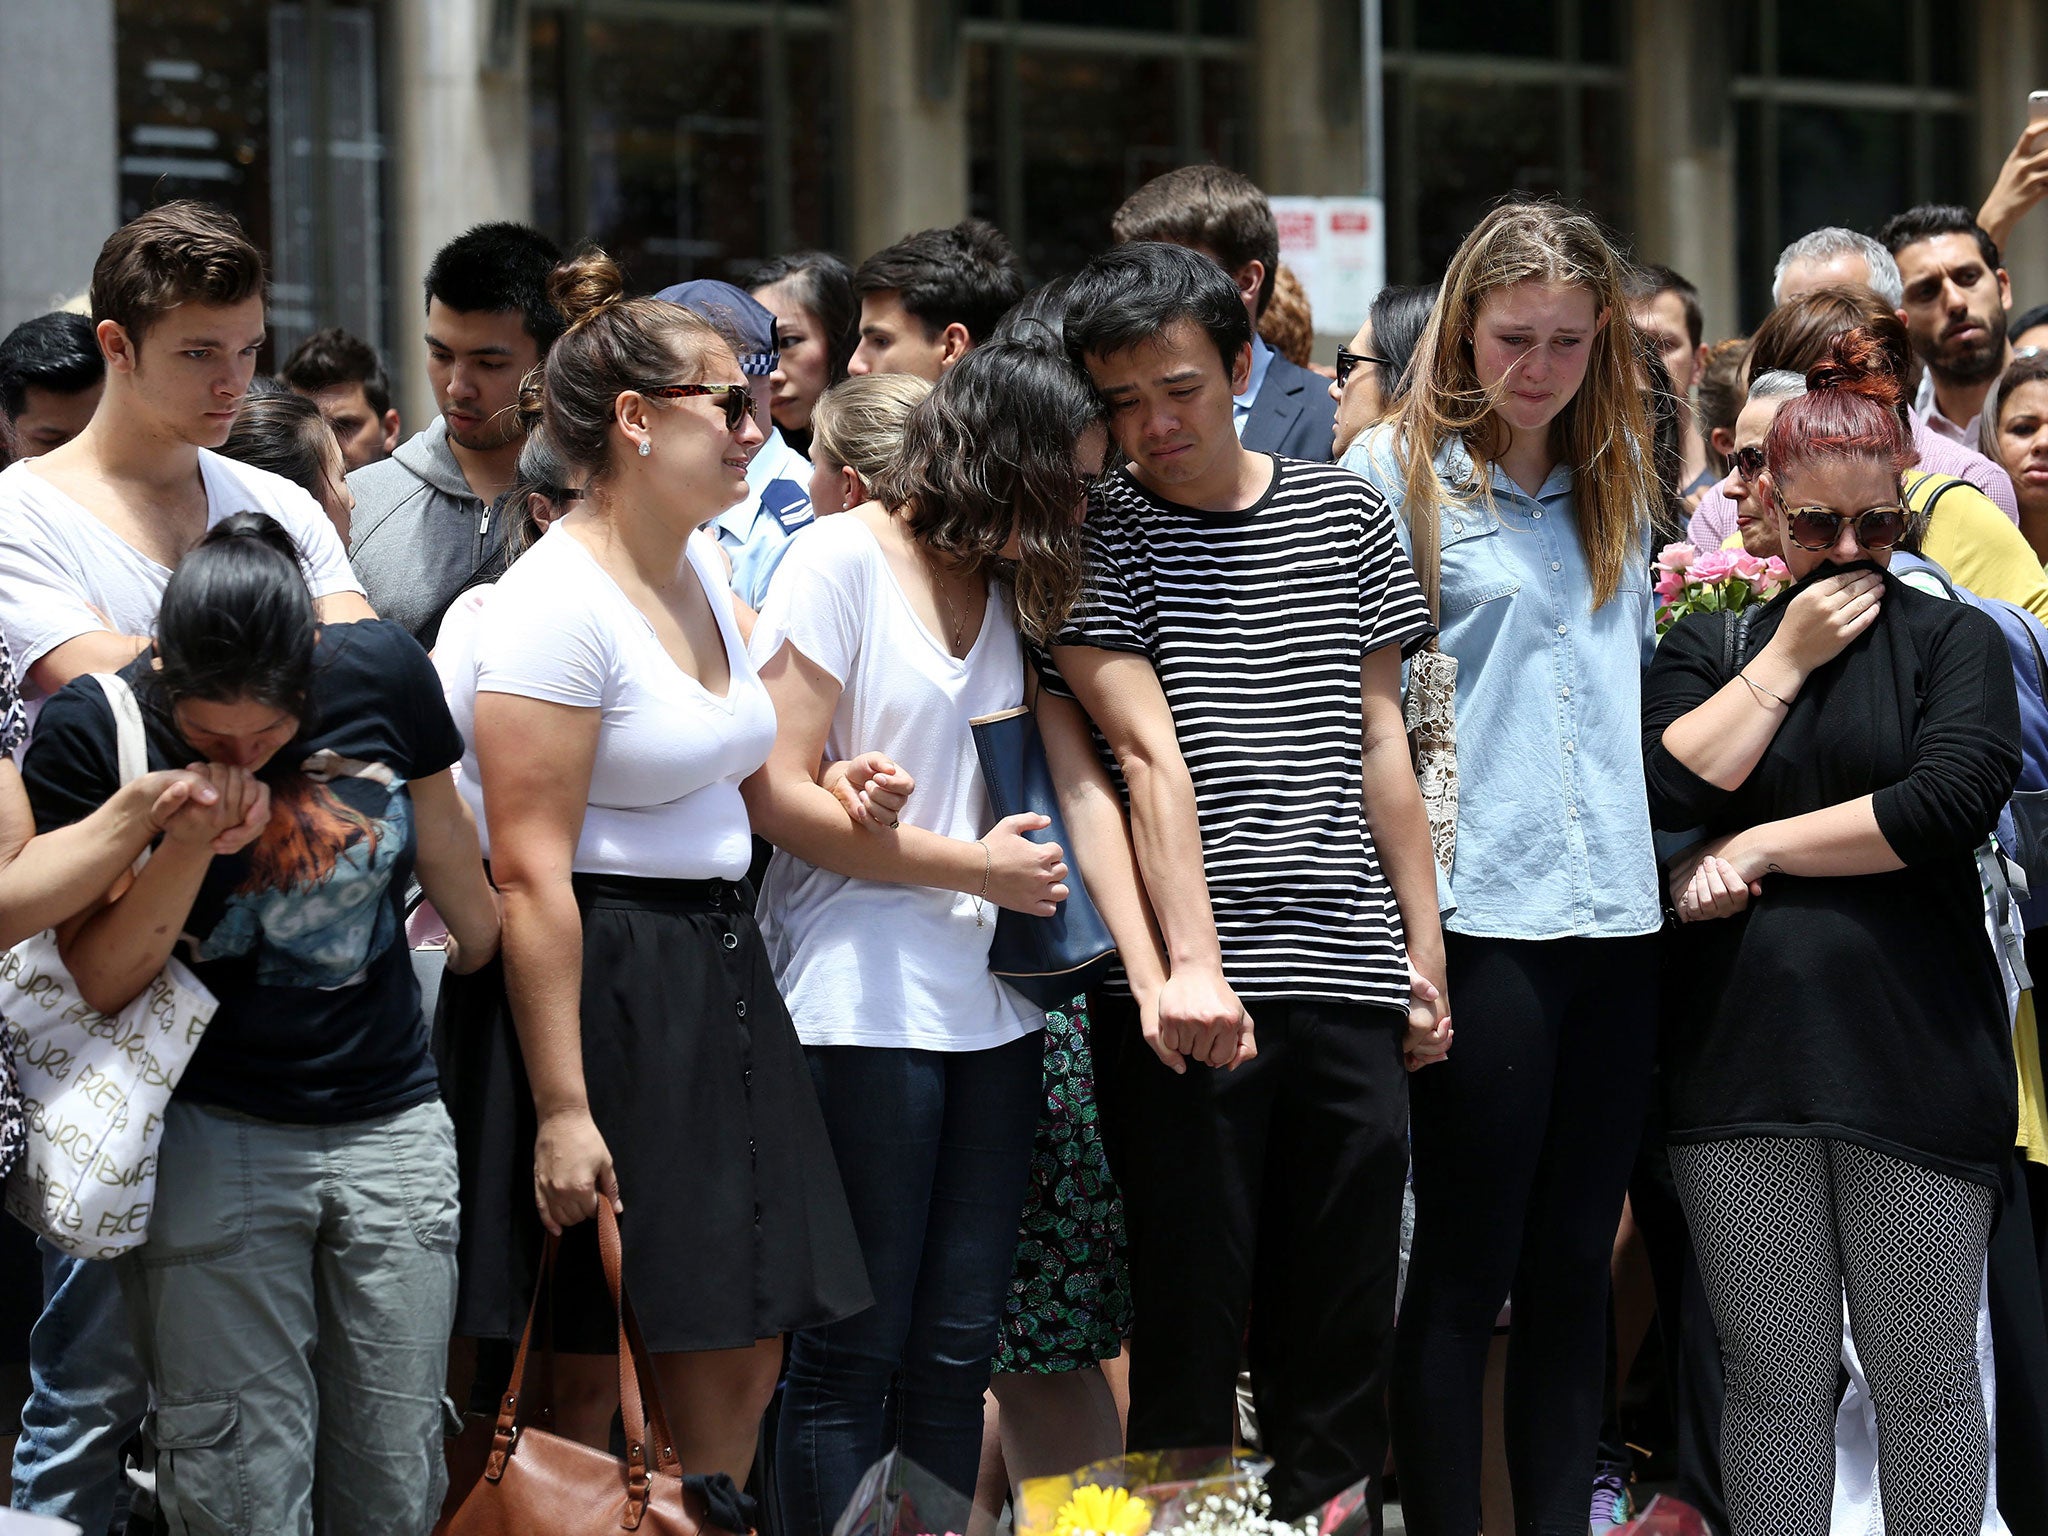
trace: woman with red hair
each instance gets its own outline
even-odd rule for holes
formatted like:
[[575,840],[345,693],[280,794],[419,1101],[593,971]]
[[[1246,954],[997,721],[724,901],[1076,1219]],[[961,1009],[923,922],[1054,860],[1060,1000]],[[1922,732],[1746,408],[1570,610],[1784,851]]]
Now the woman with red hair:
[[1664,640],[1644,684],[1645,759],[1653,820],[1663,829],[1704,828],[1705,839],[1674,876],[1679,974],[1696,978],[1667,1029],[1665,1067],[1672,1160],[1728,1368],[1722,1459],[1733,1536],[1828,1532],[1842,1295],[1877,1407],[1884,1519],[1892,1536],[1976,1533],[1986,1503],[1989,1449],[1975,1346],[1977,1305],[1999,1174],[2015,1132],[2016,1084],[2003,979],[1987,933],[1977,857],[2019,772],[2017,703],[2004,641],[1988,615],[1906,587],[1886,569],[1914,514],[1903,509],[1899,478],[1914,456],[1896,409],[1899,388],[1870,331],[1843,333],[1771,427],[1756,491],[1778,530],[1795,584],[1754,615],[1687,617]]

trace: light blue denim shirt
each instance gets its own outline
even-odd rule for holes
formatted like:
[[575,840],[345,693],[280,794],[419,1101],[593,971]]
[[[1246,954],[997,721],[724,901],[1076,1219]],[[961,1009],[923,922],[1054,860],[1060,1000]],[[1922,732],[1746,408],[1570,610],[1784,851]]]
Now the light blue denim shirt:
[[[1593,610],[1590,573],[1577,534],[1570,469],[1559,466],[1533,498],[1497,469],[1492,472],[1493,503],[1446,501],[1441,512],[1441,648],[1459,661],[1455,704],[1460,798],[1451,888],[1456,910],[1445,926],[1467,935],[1533,940],[1570,936],[1615,937],[1654,932],[1663,920],[1641,754],[1640,682],[1655,639],[1647,546],[1606,606]],[[1391,426],[1361,437],[1341,461],[1379,488],[1398,515],[1407,495]],[[1446,488],[1470,481],[1471,461],[1455,442],[1436,457],[1437,474]],[[1409,533],[1403,518],[1396,523],[1406,548]]]

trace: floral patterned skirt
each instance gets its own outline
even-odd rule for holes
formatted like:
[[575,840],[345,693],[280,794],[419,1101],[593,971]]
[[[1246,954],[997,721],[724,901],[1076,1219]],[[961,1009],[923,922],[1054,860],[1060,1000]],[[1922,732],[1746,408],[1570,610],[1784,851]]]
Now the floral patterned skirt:
[[1118,1354],[1131,1326],[1132,1305],[1127,1266],[1127,1241],[1122,1201],[1106,1163],[1084,997],[1076,997],[1066,1008],[1046,1013],[1044,1072],[1045,1102],[1037,1131],[1019,1244],[994,1369],[1006,1373],[1052,1373],[1088,1367]]

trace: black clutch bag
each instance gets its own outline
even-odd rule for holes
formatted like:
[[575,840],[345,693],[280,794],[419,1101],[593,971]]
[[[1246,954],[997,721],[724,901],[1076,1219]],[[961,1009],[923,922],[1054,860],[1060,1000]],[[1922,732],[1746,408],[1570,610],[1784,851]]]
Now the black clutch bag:
[[1099,980],[1115,950],[1114,940],[1084,887],[1062,817],[1044,747],[1033,711],[1027,705],[971,720],[976,750],[996,819],[1033,812],[1049,818],[1050,825],[1029,835],[1032,841],[1058,843],[1066,857],[1070,895],[1052,916],[1042,917],[1000,909],[990,955],[990,970],[1038,1005],[1049,1009],[1065,1003]]

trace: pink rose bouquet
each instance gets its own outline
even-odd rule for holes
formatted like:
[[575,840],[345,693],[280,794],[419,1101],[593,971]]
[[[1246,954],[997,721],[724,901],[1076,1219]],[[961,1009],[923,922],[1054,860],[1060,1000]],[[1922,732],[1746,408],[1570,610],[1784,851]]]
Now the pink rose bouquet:
[[1745,551],[1716,549],[1702,553],[1689,543],[1667,544],[1654,562],[1654,589],[1658,600],[1657,631],[1660,636],[1685,615],[1701,612],[1739,611],[1753,603],[1767,602],[1790,582],[1789,572],[1781,558],[1760,559]]

